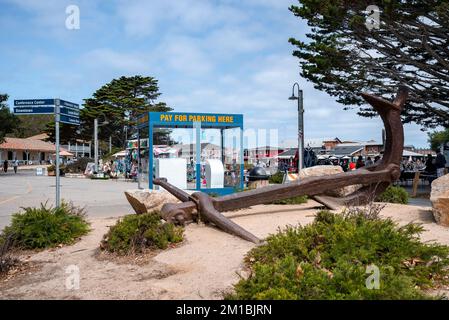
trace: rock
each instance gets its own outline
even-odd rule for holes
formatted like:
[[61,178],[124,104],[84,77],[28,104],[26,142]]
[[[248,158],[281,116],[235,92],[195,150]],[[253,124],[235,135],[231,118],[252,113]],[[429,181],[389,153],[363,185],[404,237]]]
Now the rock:
[[432,203],[433,214],[435,219],[438,224],[445,226],[449,226],[449,173],[443,176],[434,180],[431,185],[431,194],[430,199]]
[[249,181],[248,184],[248,188],[251,189],[255,189],[264,187],[269,185],[269,181],[267,180],[258,180],[254,181]]
[[131,190],[125,191],[125,195],[128,201],[138,215],[139,214],[146,213],[150,211],[156,210],[160,210],[164,204],[169,203],[176,203],[180,202],[178,199],[168,192],[163,190],[152,190],[146,189],[144,190]]
[[[303,169],[299,173],[299,178],[300,180],[307,177],[311,177],[331,175],[335,174],[344,173],[343,169],[339,166],[329,165],[318,165],[320,166],[315,166]],[[329,196],[340,197],[344,197],[356,191],[362,187],[362,185],[352,185],[333,190],[330,190],[324,193]]]

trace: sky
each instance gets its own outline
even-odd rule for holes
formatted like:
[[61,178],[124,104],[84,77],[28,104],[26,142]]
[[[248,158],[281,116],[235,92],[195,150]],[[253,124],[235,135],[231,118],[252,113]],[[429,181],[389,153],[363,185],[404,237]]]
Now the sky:
[[[0,0],[0,92],[10,94],[9,106],[16,99],[57,97],[80,104],[103,85],[118,77],[135,75],[152,76],[159,80],[160,99],[179,112],[199,112],[240,113],[244,115],[245,129],[277,129],[280,143],[295,142],[297,135],[297,104],[289,99],[293,83],[298,82],[304,93],[304,139],[337,137],[343,140],[367,141],[373,139],[381,142],[382,123],[379,118],[369,119],[357,116],[355,109],[347,111],[330,96],[313,88],[312,84],[301,78],[298,59],[292,56],[294,48],[287,40],[291,37],[306,40],[307,23],[294,16],[288,9],[294,0],[80,0]],[[427,135],[418,125],[405,125],[405,143],[427,148]],[[66,7],[76,5],[80,12],[79,29],[68,29]]]

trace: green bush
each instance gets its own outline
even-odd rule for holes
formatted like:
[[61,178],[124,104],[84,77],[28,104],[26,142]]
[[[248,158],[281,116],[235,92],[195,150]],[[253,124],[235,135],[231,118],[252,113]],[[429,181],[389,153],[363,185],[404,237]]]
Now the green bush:
[[11,242],[11,237],[9,237],[2,240],[0,239],[1,240],[0,245],[0,276],[6,273],[11,269],[15,267],[20,264],[20,260],[14,257],[10,254]]
[[306,196],[299,196],[290,198],[286,199],[278,200],[272,202],[272,204],[278,204],[282,205],[293,204],[300,204],[307,203],[308,199],[308,197]]
[[283,181],[284,173],[280,171],[277,172],[269,177],[269,183],[272,184],[281,184]]
[[66,173],[84,173],[88,163],[94,161],[93,159],[85,157],[83,157],[78,159],[74,162],[65,166],[64,171]]
[[395,186],[391,185],[381,194],[380,194],[377,200],[381,202],[396,203],[403,204],[407,204],[409,200],[409,195],[407,191],[403,188],[399,186]]
[[[251,270],[250,278],[240,280],[235,286],[235,292],[227,296],[228,299],[418,299],[433,298],[423,291],[447,283],[449,260],[449,247],[437,244],[422,244],[418,237],[424,228],[415,224],[409,224],[399,228],[391,219],[380,219],[377,212],[359,210],[335,214],[325,211],[318,212],[314,222],[305,226],[289,227],[267,238],[267,244],[253,249],[246,257],[246,262]],[[367,279],[372,273],[366,268],[371,265],[378,266],[380,273],[380,289],[369,289],[366,284]]]
[[22,208],[24,212],[15,213],[12,217],[12,221],[10,225],[4,228],[0,236],[0,243],[4,243],[6,239],[10,239],[13,248],[26,249],[44,248],[53,247],[60,244],[68,244],[72,243],[81,236],[86,234],[89,230],[89,226],[85,219],[84,209],[74,206],[70,203],[63,202],[59,208],[47,207],[46,203],[37,208],[30,207]]
[[163,249],[167,248],[170,243],[177,243],[183,241],[183,228],[174,225],[170,223],[163,223],[160,218],[157,212],[137,215],[127,215],[116,223],[103,238],[101,245],[102,249],[122,255],[142,252],[146,248],[156,248]]

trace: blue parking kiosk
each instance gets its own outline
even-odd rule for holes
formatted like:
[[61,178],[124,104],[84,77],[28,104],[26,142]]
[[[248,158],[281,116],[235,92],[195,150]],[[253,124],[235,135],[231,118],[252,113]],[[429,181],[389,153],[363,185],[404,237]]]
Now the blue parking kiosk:
[[[147,184],[149,189],[158,189],[153,183],[155,177],[162,177],[167,178],[168,182],[182,189],[199,191],[221,195],[232,193],[244,187],[243,126],[243,114],[237,114],[193,113],[181,112],[148,112],[137,118],[138,138],[138,149],[139,187]],[[142,144],[148,147],[142,149]]]

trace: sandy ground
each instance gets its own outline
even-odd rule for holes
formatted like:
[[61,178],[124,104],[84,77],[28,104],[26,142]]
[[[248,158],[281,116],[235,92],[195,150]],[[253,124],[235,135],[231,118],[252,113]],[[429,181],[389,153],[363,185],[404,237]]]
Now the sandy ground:
[[[75,245],[40,252],[29,257],[23,257],[35,266],[24,273],[7,280],[0,280],[0,299],[221,299],[224,292],[231,289],[233,284],[237,282],[240,276],[245,274],[243,263],[244,255],[255,245],[205,225],[190,224],[185,230],[185,243],[176,247],[145,258],[139,263],[132,263],[131,259],[124,263],[110,260],[98,258],[98,246],[102,237],[117,218],[98,218],[91,220],[92,231]],[[262,205],[227,214],[236,222],[262,238],[288,224],[305,224],[312,221],[319,205],[314,200],[302,205]],[[401,225],[412,221],[423,223],[426,230],[422,237],[424,241],[436,241],[449,245],[449,229],[436,225],[429,207],[397,205],[389,204],[382,211],[381,215],[391,217]],[[80,272],[80,282],[79,289],[66,289],[66,281],[70,274],[65,272],[70,265],[76,265]]]

